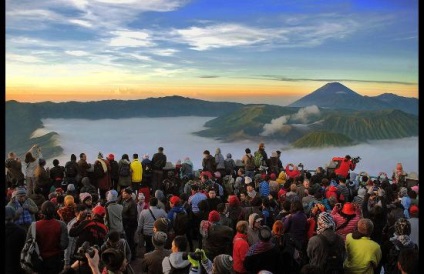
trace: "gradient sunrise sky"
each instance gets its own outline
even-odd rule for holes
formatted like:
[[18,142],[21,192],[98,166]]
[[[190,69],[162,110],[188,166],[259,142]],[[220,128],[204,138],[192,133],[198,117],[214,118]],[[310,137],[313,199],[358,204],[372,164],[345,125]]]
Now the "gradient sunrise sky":
[[6,99],[29,102],[50,101],[85,101],[111,99],[138,99],[176,95],[214,101],[235,101],[245,103],[266,103],[286,105],[310,93],[327,83],[337,81],[362,95],[374,96],[388,92],[402,96],[418,98],[418,0],[322,0],[151,0],[46,0],[40,1],[6,0]]

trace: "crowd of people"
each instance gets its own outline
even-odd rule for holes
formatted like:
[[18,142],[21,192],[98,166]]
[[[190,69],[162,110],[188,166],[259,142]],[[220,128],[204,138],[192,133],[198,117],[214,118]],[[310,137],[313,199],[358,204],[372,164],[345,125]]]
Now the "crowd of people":
[[56,158],[51,168],[47,166],[40,147],[35,145],[28,150],[23,161],[11,151],[6,159],[5,194],[6,252],[5,273],[25,273],[21,266],[20,255],[25,242],[35,237],[42,260],[41,273],[134,273],[131,262],[141,258],[141,273],[263,273],[382,273],[416,273],[418,269],[419,236],[418,221],[419,180],[409,181],[401,163],[397,164],[391,177],[381,173],[374,179],[367,175],[353,173],[358,160],[349,156],[333,158],[335,165],[332,169],[317,168],[312,172],[290,163],[283,167],[280,151],[275,151],[268,157],[264,142],[253,153],[248,147],[240,161],[235,161],[229,152],[225,158],[218,147],[213,155],[207,150],[203,151],[202,169],[196,171],[188,157],[170,166],[163,147],[159,147],[153,157],[123,154],[119,160],[112,153],[105,156],[100,151],[97,158],[90,164],[85,153],[73,154],[63,167]]

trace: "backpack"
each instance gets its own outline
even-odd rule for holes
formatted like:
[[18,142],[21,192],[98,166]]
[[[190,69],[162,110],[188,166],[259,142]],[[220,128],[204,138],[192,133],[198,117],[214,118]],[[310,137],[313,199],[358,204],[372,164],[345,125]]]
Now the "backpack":
[[96,161],[94,165],[93,174],[95,178],[103,178],[105,174],[105,172],[101,163],[99,159],[98,161]]
[[77,164],[73,162],[67,162],[65,166],[65,173],[66,177],[76,177],[78,173]]
[[117,178],[119,174],[119,167],[118,162],[117,162],[113,160],[114,161],[110,161],[111,170],[111,174],[112,178]]
[[166,162],[164,158],[160,156],[157,156],[157,160],[156,158],[155,161],[153,165],[155,168],[156,169],[161,169],[159,170],[163,169],[163,168],[166,164]]
[[21,252],[20,257],[20,264],[23,270],[24,269],[27,273],[39,272],[43,269],[41,269],[43,263],[43,259],[40,255],[38,244],[36,240],[36,226],[35,228],[36,223],[34,222],[33,222],[30,227],[32,237],[27,240]]
[[254,164],[256,168],[259,168],[262,164],[263,166],[263,157],[261,153],[259,152],[261,151],[255,151],[254,155],[253,159],[254,157]]
[[168,257],[170,268],[171,266],[171,269],[169,273],[172,274],[186,274],[190,273],[190,270],[191,264],[189,264],[185,267],[183,268],[175,268],[171,263],[169,259],[169,257]]
[[247,155],[247,159],[245,165],[246,170],[254,170],[255,168],[255,164],[254,157],[249,155]]
[[225,176],[224,177],[223,182],[224,192],[226,196],[230,195],[234,193],[233,184],[234,186],[234,179],[231,175],[227,175]]
[[189,227],[189,216],[187,212],[183,211],[176,213],[174,213],[175,217],[173,221],[173,229],[175,233],[175,235],[185,235]]
[[130,174],[130,164],[123,162],[122,162],[120,167],[119,170],[119,176],[124,177],[128,177]]
[[344,259],[342,258],[340,253],[339,253],[335,247],[335,243],[336,241],[331,242],[324,236],[320,234],[316,235],[324,242],[324,245],[327,250],[327,254],[328,254],[326,261],[323,268],[323,273],[326,274],[340,274],[344,273],[343,264]]

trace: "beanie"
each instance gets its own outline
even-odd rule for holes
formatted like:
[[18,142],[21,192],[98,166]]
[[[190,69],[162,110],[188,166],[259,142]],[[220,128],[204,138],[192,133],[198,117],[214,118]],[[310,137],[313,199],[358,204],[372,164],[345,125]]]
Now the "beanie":
[[64,198],[64,205],[67,206],[72,206],[74,203],[74,197],[71,195],[66,195]]
[[75,191],[75,187],[74,184],[68,184],[67,189],[67,191],[71,191],[69,192]]
[[114,154],[109,154],[107,158],[109,160],[114,160]]
[[171,203],[175,205],[179,203],[180,202],[180,198],[179,197],[174,195],[175,196],[172,196],[169,200]]
[[270,228],[266,226],[262,226],[259,230],[258,236],[261,241],[268,242],[271,238],[272,235],[271,230]]
[[156,228],[157,231],[167,232],[168,230],[168,226],[169,224],[168,219],[164,218],[159,218],[154,222],[153,226]]
[[91,198],[92,198],[91,194],[90,194],[87,192],[82,192],[84,193],[80,193],[79,197],[81,202],[84,202],[86,199]]
[[231,273],[233,268],[233,259],[230,255],[224,254],[220,254],[215,257],[213,261],[213,265],[216,272],[217,273]]
[[232,206],[237,206],[240,202],[237,196],[235,195],[230,195],[228,198],[229,205]]
[[98,215],[102,217],[104,217],[106,213],[106,211],[104,207],[100,205],[95,206],[92,210],[93,214]]
[[167,240],[167,234],[165,232],[161,231],[156,231],[158,232],[155,232],[152,238],[152,242],[154,246],[164,246]]
[[18,188],[16,191],[15,196],[23,196],[27,194],[27,193],[25,188]]
[[112,189],[113,190],[108,191],[106,197],[107,202],[113,202],[117,200],[118,194],[116,190]]
[[411,233],[411,225],[409,221],[407,219],[403,218],[399,218],[395,223],[395,232],[398,236],[403,235],[408,235],[408,237]]
[[209,213],[208,220],[210,222],[219,222],[220,218],[219,212],[215,210],[213,210]]

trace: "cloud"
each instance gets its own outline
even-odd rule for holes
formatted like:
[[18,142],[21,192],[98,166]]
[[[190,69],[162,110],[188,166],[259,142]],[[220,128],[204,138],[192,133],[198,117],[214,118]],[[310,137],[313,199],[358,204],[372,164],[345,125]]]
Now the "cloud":
[[66,53],[66,54],[79,57],[84,56],[86,56],[90,54],[90,53],[84,51],[80,51],[76,50],[77,51],[70,51],[68,50],[64,52]]
[[139,31],[122,30],[118,31],[112,31],[111,34],[115,36],[110,39],[109,46],[116,47],[150,47],[154,45],[155,44],[151,41],[150,36],[147,32]]
[[270,123],[263,125],[263,132],[259,135],[264,136],[268,136],[273,134],[277,132],[288,130],[288,125],[286,124],[290,121],[293,122],[297,122],[305,124],[309,123],[308,122],[308,118],[311,116],[315,116],[320,114],[319,108],[315,105],[311,106],[299,109],[297,113],[290,115],[285,115],[275,119],[272,119]]
[[7,54],[6,53],[6,58],[8,62],[12,62],[27,63],[42,63],[42,60],[39,58],[35,56],[27,55],[8,54]]

